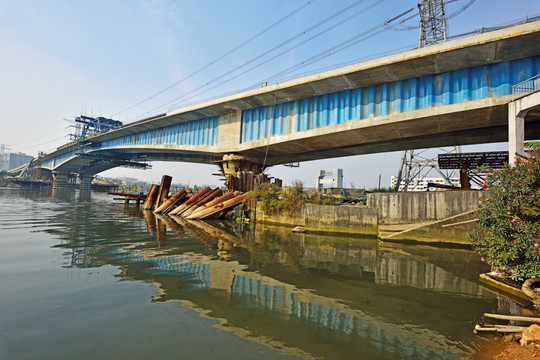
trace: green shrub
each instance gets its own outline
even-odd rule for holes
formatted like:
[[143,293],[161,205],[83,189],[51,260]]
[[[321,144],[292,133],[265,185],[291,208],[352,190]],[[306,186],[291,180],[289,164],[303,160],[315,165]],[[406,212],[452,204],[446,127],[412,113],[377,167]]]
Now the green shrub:
[[527,157],[519,158],[512,167],[506,166],[501,169],[488,173],[487,180],[482,184],[484,193],[480,201],[477,226],[467,236],[474,248],[481,256],[481,260],[497,268],[507,271],[512,279],[521,281],[528,278],[540,277],[540,147],[535,143]]
[[303,184],[300,180],[293,181],[293,185],[285,195],[280,209],[286,212],[290,215],[292,215],[297,212],[302,210],[305,204],[306,198],[303,191]]
[[269,213],[273,213],[277,211],[281,202],[280,199],[280,193],[281,189],[277,185],[269,183],[257,184],[254,189],[249,192],[248,193],[241,206],[242,210],[247,209],[254,209],[258,201],[260,201],[263,203],[262,207],[263,211]]

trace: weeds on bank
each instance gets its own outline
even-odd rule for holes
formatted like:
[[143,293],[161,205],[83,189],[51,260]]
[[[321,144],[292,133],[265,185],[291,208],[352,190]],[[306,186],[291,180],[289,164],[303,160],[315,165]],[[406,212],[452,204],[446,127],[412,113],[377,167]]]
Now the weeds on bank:
[[254,190],[250,191],[243,203],[241,210],[253,210],[258,202],[262,203],[261,209],[268,214],[272,214],[285,213],[290,216],[301,211],[307,203],[322,205],[335,205],[335,200],[331,198],[326,197],[315,191],[304,192],[303,182],[296,180],[291,187],[281,188],[274,184],[266,183],[257,185]]

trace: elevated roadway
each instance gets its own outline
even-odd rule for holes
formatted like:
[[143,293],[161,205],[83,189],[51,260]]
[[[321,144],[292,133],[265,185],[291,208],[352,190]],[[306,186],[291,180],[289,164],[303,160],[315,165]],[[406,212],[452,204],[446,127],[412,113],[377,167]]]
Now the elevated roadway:
[[[33,164],[60,174],[71,172],[86,177],[113,167],[154,160],[220,163],[225,174],[234,174],[240,170],[258,172],[265,166],[309,160],[410,149],[510,141],[510,148],[520,152],[523,140],[540,138],[540,104],[533,90],[517,96],[512,94],[512,87],[540,73],[540,22],[537,21],[397,54],[256,89],[182,108],[65,145],[37,160]],[[517,107],[508,105],[525,97]]]

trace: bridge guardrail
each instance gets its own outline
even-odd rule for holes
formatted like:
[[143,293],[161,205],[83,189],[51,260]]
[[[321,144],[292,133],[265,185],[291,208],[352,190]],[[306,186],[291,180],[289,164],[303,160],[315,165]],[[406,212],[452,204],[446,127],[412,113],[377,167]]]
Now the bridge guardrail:
[[535,91],[540,90],[540,74],[537,75],[513,86],[512,87],[512,92],[513,98],[517,95],[518,95]]

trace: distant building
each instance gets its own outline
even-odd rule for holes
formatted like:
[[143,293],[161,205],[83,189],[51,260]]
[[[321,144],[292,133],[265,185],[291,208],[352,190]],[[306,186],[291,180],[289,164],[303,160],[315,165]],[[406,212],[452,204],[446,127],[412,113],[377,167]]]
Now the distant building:
[[[406,191],[428,191],[428,184],[431,183],[454,186],[458,187],[460,186],[460,182],[459,178],[451,178],[451,184],[449,184],[442,178],[414,178],[408,185]],[[395,189],[397,182],[397,177],[392,175],[391,180],[391,187]],[[404,191],[405,184],[401,183],[398,191]],[[437,190],[434,187],[433,190]]]
[[317,176],[315,186],[318,191],[323,189],[332,188],[343,188],[343,169],[334,169],[331,171],[319,170]]
[[6,171],[14,169],[30,162],[33,158],[33,157],[23,153],[17,152],[19,153],[10,153],[5,151],[4,145],[2,145],[0,149],[0,171]]

